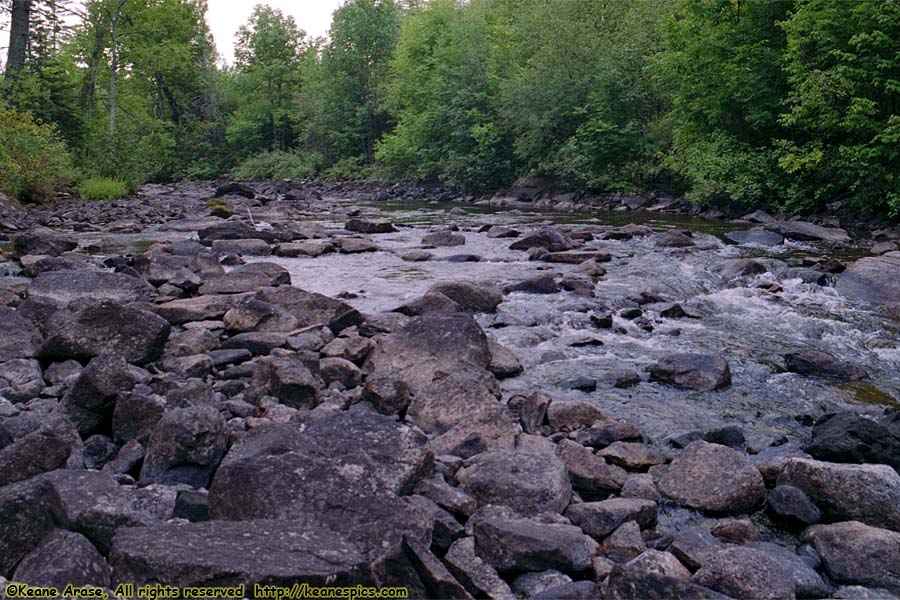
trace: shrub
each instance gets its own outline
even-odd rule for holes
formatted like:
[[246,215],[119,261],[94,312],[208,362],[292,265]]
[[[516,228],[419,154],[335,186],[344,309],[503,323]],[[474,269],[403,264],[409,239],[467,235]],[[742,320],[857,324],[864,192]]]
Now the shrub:
[[250,181],[289,179],[308,179],[315,176],[321,163],[321,157],[315,153],[295,153],[276,151],[272,151],[245,159],[233,172],[235,179]]
[[132,187],[126,182],[122,180],[110,178],[96,177],[84,181],[79,185],[78,190],[80,197],[85,200],[108,200],[117,199],[125,196],[132,191]]
[[13,198],[28,202],[37,202],[50,198],[57,189],[70,183],[74,177],[69,153],[56,128],[37,119],[28,113],[0,106],[0,190]]

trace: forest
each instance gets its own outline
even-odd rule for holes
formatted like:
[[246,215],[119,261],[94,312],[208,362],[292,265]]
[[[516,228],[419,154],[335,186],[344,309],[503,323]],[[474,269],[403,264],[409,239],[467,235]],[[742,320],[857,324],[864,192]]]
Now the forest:
[[328,36],[311,38],[292,17],[260,4],[236,35],[234,65],[219,60],[205,18],[206,0],[2,0],[0,18],[10,22],[10,40],[0,91],[0,191],[22,201],[42,201],[60,189],[77,190],[83,198],[111,197],[134,189],[143,182],[231,177],[248,180],[341,178],[433,182],[477,193],[495,191],[528,174],[545,178],[568,190],[589,194],[656,191],[735,211],[757,207],[801,213],[842,205],[897,218],[900,214],[900,2],[865,0],[348,0],[335,12]]

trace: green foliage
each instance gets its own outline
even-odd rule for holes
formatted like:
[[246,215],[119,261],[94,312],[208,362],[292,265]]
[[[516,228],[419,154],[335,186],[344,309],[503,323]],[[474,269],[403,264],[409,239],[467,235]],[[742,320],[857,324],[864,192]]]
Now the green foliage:
[[80,198],[84,200],[111,200],[121,198],[127,195],[133,191],[134,187],[125,181],[111,178],[95,177],[83,181],[78,187],[78,193]]
[[241,162],[239,166],[234,169],[232,174],[237,179],[251,181],[290,179],[309,179],[315,176],[321,164],[321,157],[314,154],[306,154],[272,151],[253,156]]
[[0,105],[0,191],[18,200],[29,202],[38,202],[50,198],[57,189],[70,183],[74,174],[69,154],[55,126],[34,118],[31,114]]

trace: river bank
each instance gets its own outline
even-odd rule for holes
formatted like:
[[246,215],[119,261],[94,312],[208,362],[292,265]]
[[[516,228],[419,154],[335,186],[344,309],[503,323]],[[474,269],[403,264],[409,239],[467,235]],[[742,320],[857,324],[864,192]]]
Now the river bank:
[[127,200],[89,203],[69,201],[0,214],[0,302],[3,313],[0,357],[0,576],[29,583],[228,585],[295,581],[407,586],[416,597],[849,597],[900,590],[900,480],[899,377],[900,235],[893,229],[840,228],[841,222],[792,220],[759,212],[734,222],[662,202],[631,208],[625,199],[597,205],[564,198],[460,198],[445,190],[278,182],[254,185],[205,183],[145,187]]

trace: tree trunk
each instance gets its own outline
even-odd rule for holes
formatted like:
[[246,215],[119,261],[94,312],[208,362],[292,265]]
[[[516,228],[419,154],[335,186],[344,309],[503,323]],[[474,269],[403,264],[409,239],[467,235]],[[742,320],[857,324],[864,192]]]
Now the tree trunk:
[[24,68],[29,36],[31,9],[32,0],[12,0],[10,35],[6,73],[6,77],[10,78],[14,73],[18,73]]

